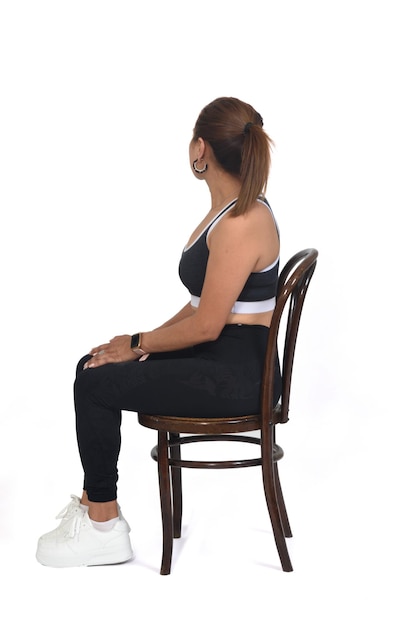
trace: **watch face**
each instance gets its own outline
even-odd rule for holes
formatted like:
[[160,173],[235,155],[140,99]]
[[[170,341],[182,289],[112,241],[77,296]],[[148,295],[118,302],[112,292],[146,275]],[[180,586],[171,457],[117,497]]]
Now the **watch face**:
[[138,347],[139,343],[140,334],[133,334],[131,340],[131,349]]

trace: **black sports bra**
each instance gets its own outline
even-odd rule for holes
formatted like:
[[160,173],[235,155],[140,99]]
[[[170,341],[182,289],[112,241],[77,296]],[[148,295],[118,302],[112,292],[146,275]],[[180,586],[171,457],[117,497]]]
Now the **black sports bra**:
[[[180,279],[191,294],[191,303],[193,307],[198,307],[204,282],[209,253],[207,238],[211,231],[227,212],[231,210],[235,204],[236,199],[220,211],[217,215],[191,245],[185,248],[180,259],[179,270]],[[259,313],[274,310],[279,266],[279,256],[272,264],[260,272],[255,272],[250,274],[239,296],[232,309],[231,313]],[[263,197],[260,201],[272,211],[268,203]]]

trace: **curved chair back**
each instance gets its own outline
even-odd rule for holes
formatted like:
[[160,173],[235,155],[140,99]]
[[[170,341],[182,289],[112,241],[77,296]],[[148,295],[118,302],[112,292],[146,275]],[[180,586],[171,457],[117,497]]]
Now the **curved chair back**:
[[277,300],[270,328],[267,349],[265,359],[265,367],[262,384],[261,407],[262,418],[269,423],[273,401],[273,382],[275,363],[278,349],[279,335],[283,313],[287,310],[287,324],[284,330],[283,345],[283,353],[281,357],[282,381],[282,391],[280,403],[273,410],[275,423],[284,423],[288,421],[290,393],[295,349],[301,315],[306,293],[317,263],[318,251],[313,248],[308,248],[294,255],[286,264],[280,273],[277,290]]

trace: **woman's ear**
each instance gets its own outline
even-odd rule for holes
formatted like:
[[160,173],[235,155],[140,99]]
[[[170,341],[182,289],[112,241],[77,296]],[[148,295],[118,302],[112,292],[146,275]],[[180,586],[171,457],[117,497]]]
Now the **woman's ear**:
[[197,140],[197,156],[198,160],[200,160],[204,158],[206,150],[206,144],[204,140],[200,137]]

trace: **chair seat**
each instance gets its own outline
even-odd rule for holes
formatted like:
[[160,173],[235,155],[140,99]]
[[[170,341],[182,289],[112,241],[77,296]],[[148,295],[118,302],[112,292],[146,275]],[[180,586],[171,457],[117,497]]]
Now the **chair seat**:
[[[234,417],[206,417],[202,418],[143,414],[139,413],[138,418],[140,424],[148,428],[156,430],[162,430],[173,433],[208,434],[220,434],[246,432],[258,430],[261,428],[262,418],[260,414],[238,416]],[[281,420],[281,404],[278,404],[271,414],[271,424],[278,424]]]

